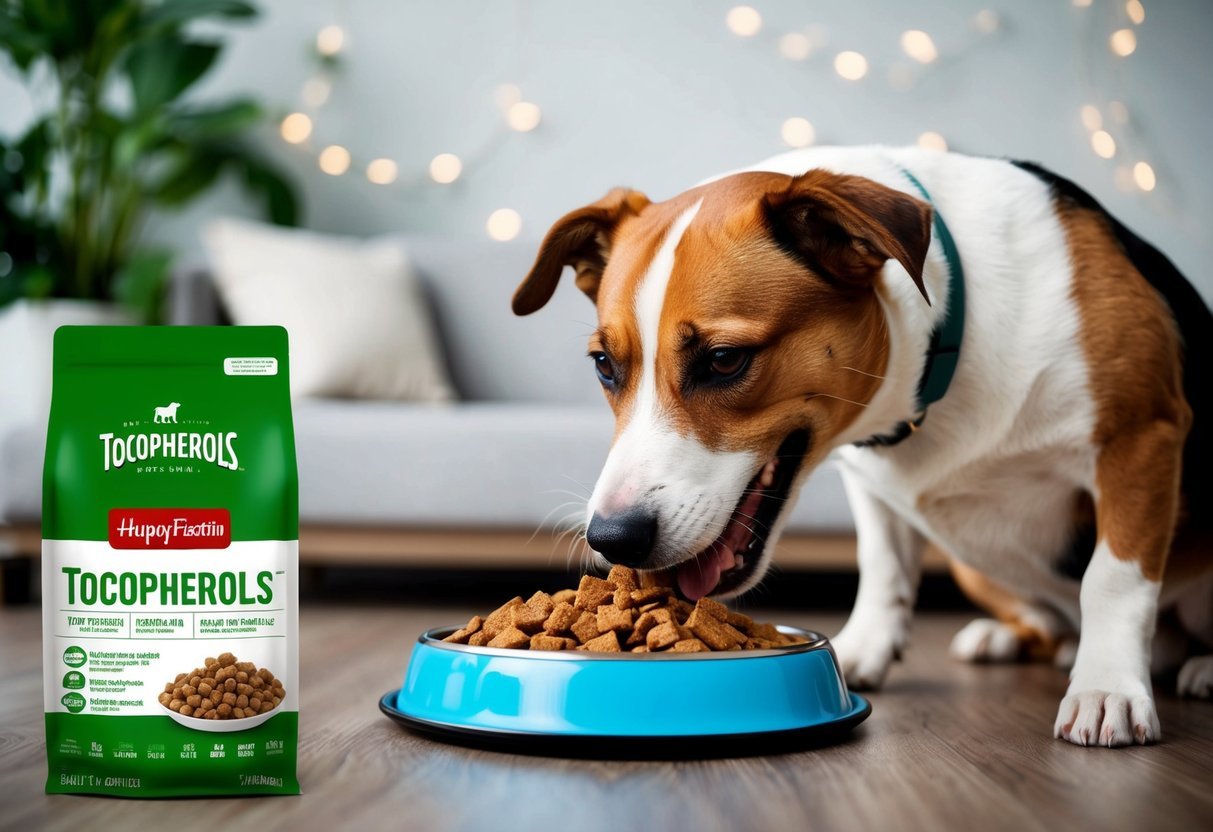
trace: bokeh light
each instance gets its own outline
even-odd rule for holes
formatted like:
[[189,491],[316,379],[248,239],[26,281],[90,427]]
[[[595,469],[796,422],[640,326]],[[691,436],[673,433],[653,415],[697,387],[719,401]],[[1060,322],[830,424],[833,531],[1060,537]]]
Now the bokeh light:
[[506,208],[502,208],[491,213],[486,223],[486,231],[493,240],[505,242],[513,239],[520,233],[522,222],[521,217],[516,210]]

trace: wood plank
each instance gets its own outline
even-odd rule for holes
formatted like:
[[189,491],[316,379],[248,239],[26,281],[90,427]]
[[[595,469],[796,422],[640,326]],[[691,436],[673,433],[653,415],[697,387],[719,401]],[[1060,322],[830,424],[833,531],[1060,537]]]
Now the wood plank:
[[[42,795],[45,768],[42,725],[39,612],[33,608],[0,610],[0,829],[126,829],[154,824],[180,832],[218,828],[416,830],[578,829],[592,832],[628,829],[686,829],[702,832],[799,829],[994,830],[1190,830],[1208,828],[1213,804],[1213,703],[1178,701],[1167,687],[1157,691],[1165,741],[1159,745],[1116,750],[1078,748],[1050,737],[1050,726],[1066,681],[1063,673],[1044,665],[974,666],[958,664],[946,657],[947,642],[965,619],[943,615],[921,615],[905,663],[893,669],[886,690],[872,695],[874,714],[848,742],[825,749],[767,757],[649,762],[548,759],[466,750],[412,736],[377,713],[377,696],[400,683],[410,640],[423,628],[463,620],[482,609],[320,605],[303,609],[300,774],[305,795],[297,799],[227,799],[144,802]],[[838,615],[763,612],[761,617],[835,632],[843,619]],[[647,695],[705,695],[694,691],[664,691]]]

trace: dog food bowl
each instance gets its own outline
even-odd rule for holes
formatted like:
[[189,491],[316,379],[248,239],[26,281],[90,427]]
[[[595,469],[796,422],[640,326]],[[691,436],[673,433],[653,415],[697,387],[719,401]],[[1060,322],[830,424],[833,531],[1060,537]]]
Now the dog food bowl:
[[407,667],[403,687],[380,698],[383,713],[413,730],[447,741],[506,750],[574,756],[739,756],[787,747],[817,746],[841,739],[871,713],[870,703],[847,690],[828,640],[819,633],[783,626],[778,630],[807,640],[803,643],[762,650],[675,654],[598,653],[578,651],[530,651],[468,646],[441,641],[455,628],[436,628],[420,635]]

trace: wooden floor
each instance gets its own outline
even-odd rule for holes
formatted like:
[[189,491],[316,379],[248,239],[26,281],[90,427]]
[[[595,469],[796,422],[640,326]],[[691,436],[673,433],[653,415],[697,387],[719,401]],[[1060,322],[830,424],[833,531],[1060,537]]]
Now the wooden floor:
[[[45,765],[42,726],[39,613],[35,608],[0,609],[0,829],[293,830],[472,830],[476,831],[651,830],[706,832],[758,829],[1001,830],[1213,830],[1213,703],[1179,701],[1168,691],[1157,691],[1165,741],[1157,746],[1115,750],[1078,748],[1050,738],[1049,731],[1065,679],[1048,667],[974,667],[955,664],[946,657],[947,640],[964,619],[954,616],[921,616],[905,665],[895,668],[885,691],[873,695],[874,714],[847,744],[782,756],[714,761],[642,762],[563,760],[515,756],[450,747],[412,736],[380,715],[375,704],[379,694],[398,686],[411,641],[425,627],[463,621],[472,610],[311,606],[303,612],[301,797],[145,802],[42,794]],[[797,614],[764,617],[834,632],[840,617]]]

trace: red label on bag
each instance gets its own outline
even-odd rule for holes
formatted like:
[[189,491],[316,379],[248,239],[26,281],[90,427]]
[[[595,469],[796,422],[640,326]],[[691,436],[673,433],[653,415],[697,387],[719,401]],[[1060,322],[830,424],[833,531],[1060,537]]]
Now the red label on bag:
[[115,549],[223,549],[229,547],[231,541],[230,514],[228,509],[199,509],[195,508],[165,509],[130,508],[109,510],[108,525],[109,544]]

